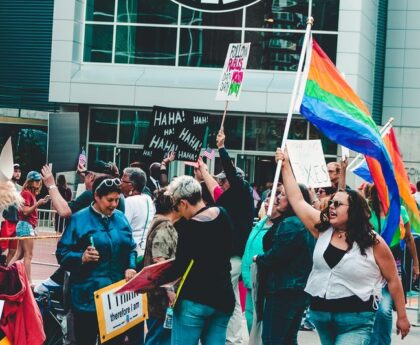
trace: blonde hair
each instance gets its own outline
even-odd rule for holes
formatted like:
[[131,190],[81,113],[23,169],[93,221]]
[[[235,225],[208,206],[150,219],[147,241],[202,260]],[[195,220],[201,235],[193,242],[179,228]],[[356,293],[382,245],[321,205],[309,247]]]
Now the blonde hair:
[[38,188],[35,188],[33,182],[36,182],[33,180],[26,180],[23,185],[22,188],[22,190],[28,190],[32,192],[33,194],[38,195],[40,192],[42,188],[42,180],[40,180],[40,184]]

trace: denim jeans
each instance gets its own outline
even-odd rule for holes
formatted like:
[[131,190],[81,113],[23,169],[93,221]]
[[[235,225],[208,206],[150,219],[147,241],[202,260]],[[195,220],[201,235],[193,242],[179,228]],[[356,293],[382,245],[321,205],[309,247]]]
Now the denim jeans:
[[145,341],[145,345],[171,345],[171,330],[163,327],[163,321],[154,318],[150,318],[146,321],[148,330]]
[[309,297],[302,291],[285,291],[280,293],[267,295],[265,301],[262,326],[262,341],[264,345],[297,345],[297,335],[303,314],[309,302]]
[[370,343],[375,316],[375,312],[333,312],[311,311],[310,314],[310,320],[314,324],[319,335],[322,345],[369,345]]
[[174,310],[171,345],[197,345],[200,339],[202,345],[225,345],[227,326],[231,315],[217,310],[209,306],[198,303],[188,300],[183,300],[178,302],[178,303]]
[[382,290],[382,298],[380,302],[378,311],[377,311],[375,320],[373,328],[373,333],[370,345],[391,345],[392,322],[393,316],[392,312],[393,304],[392,298],[388,290],[387,284]]

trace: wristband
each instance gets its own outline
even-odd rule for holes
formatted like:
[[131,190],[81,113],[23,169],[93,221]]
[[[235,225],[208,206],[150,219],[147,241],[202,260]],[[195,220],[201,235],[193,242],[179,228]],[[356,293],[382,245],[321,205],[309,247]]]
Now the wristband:
[[54,189],[58,189],[56,185],[54,184],[55,185],[48,186],[47,189],[49,190]]

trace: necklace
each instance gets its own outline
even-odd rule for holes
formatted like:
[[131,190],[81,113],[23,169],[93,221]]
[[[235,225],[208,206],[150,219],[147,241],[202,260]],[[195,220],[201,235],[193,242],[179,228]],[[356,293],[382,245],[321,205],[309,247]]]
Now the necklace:
[[337,234],[338,234],[338,238],[342,238],[344,233],[345,235],[347,233],[346,230],[336,230]]

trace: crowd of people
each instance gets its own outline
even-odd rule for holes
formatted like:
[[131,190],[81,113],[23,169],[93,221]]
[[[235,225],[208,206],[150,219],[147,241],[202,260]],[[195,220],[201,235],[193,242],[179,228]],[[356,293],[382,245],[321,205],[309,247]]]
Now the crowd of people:
[[[261,195],[255,186],[248,182],[243,171],[234,165],[225,146],[225,135],[222,129],[215,139],[223,170],[214,177],[201,157],[194,167],[194,176],[179,176],[169,181],[168,169],[175,156],[171,154],[161,162],[152,163],[147,170],[142,163],[134,162],[120,173],[115,165],[101,161],[94,162],[85,169],[77,170],[87,189],[74,200],[62,174],[55,179],[49,166],[28,173],[22,188],[18,183],[21,177],[20,166],[15,163],[13,181],[24,200],[23,207],[10,206],[3,214],[1,237],[24,237],[24,240],[1,241],[1,249],[6,254],[1,265],[10,266],[22,258],[28,279],[32,285],[31,266],[38,207],[50,201],[56,212],[56,232],[62,234],[57,246],[56,255],[60,267],[49,279],[34,289],[39,291],[53,284],[62,286],[65,272],[69,272],[70,310],[67,320],[74,331],[68,343],[92,345],[97,344],[99,331],[93,292],[123,279],[131,280],[141,268],[170,259],[174,259],[172,267],[155,282],[155,289],[147,291],[149,319],[107,342],[111,344],[206,345],[245,344],[244,333],[249,333],[249,344],[297,344],[297,336],[303,318],[315,326],[322,344],[391,344],[393,308],[397,316],[395,327],[403,339],[409,332],[410,327],[405,308],[404,273],[417,280],[419,273],[418,256],[408,217],[402,207],[403,240],[413,260],[412,272],[405,272],[401,246],[390,248],[380,236],[386,215],[381,207],[374,184],[355,191],[345,184],[346,162],[332,162],[327,165],[332,187],[313,189],[296,182],[287,154],[278,148],[274,157],[282,162],[282,181],[275,189],[273,212],[267,214],[272,184]],[[169,285],[183,275],[188,267],[189,273],[179,293],[177,284]],[[242,279],[246,292],[245,313],[241,304],[239,284]],[[167,309],[173,307],[172,329],[166,327]],[[37,197],[43,183],[49,194],[43,198]]]

